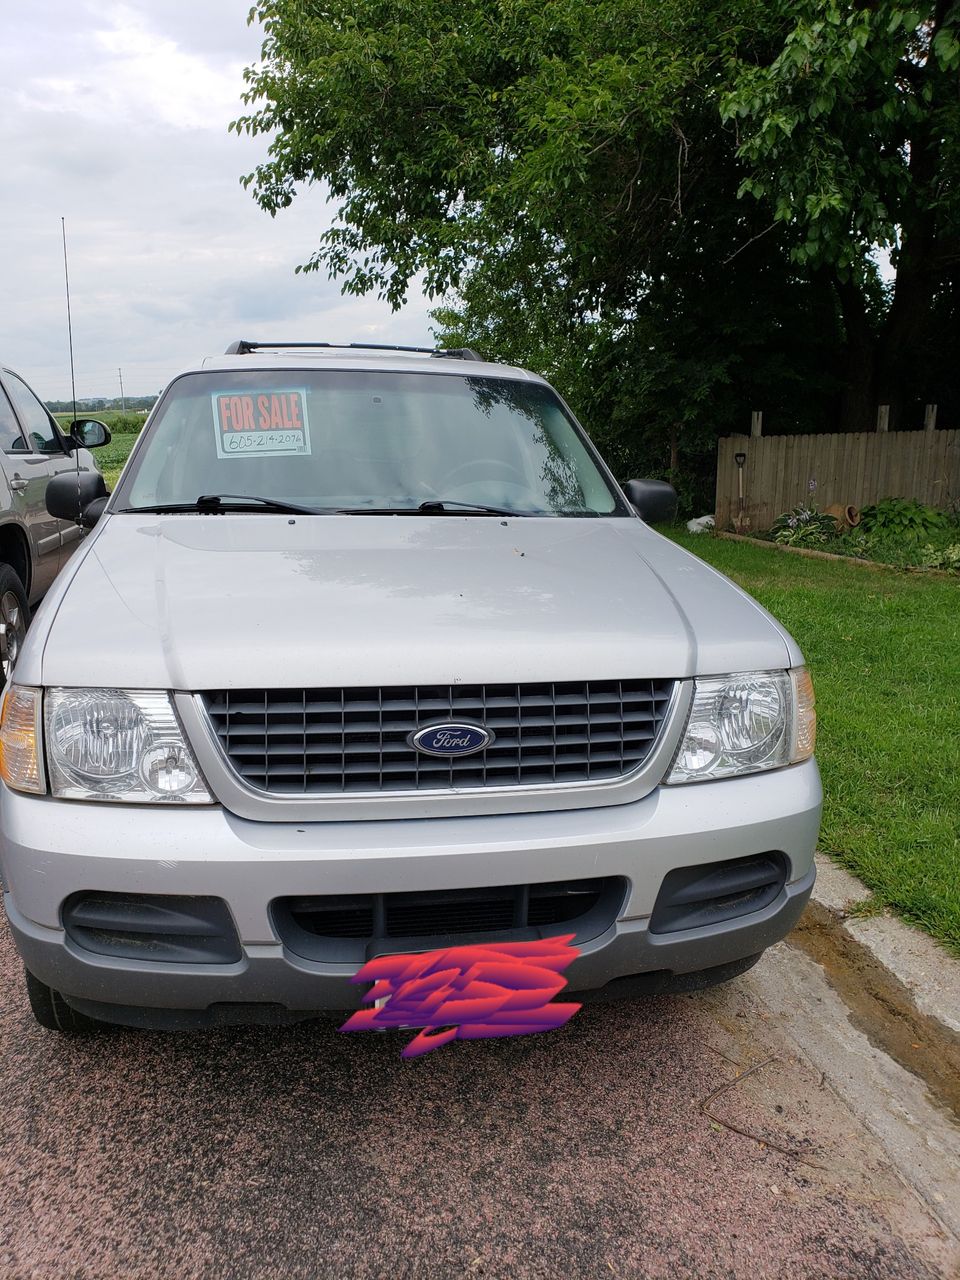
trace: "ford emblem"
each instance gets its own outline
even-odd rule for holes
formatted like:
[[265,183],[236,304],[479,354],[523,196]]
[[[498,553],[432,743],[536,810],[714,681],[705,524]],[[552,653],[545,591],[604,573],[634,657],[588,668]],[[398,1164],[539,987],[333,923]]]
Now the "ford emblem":
[[473,754],[483,750],[494,741],[494,734],[479,725],[460,723],[443,723],[428,726],[413,733],[408,737],[408,743],[420,753],[440,757],[458,757]]

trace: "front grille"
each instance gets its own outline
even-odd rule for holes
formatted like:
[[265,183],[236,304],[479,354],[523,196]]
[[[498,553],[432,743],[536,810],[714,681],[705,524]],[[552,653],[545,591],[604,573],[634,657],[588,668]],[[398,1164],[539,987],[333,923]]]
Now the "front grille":
[[313,960],[361,961],[375,954],[434,949],[487,940],[493,935],[496,941],[535,939],[560,933],[573,933],[580,942],[599,935],[616,919],[623,904],[627,885],[620,876],[546,883],[451,890],[376,894],[310,896],[275,900],[271,909],[275,927],[283,943],[294,953]]
[[[204,704],[221,746],[233,769],[248,785],[271,794],[295,796],[540,785],[606,781],[632,772],[645,761],[660,731],[674,689],[674,681],[646,679],[509,685],[388,687],[346,689],[240,690],[203,694]],[[406,740],[416,730],[446,721],[478,723],[494,735],[492,743],[476,754],[449,759],[418,753]]]

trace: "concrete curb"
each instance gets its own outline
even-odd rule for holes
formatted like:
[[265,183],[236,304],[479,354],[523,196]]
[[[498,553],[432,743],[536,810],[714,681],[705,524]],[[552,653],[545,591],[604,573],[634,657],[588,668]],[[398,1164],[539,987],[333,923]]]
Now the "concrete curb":
[[873,896],[861,882],[822,854],[817,854],[817,880],[810,902],[831,918],[835,929],[846,941],[867,953],[881,972],[905,990],[919,1013],[940,1026],[948,1037],[960,1039],[960,959],[926,934],[891,915],[860,915],[852,913],[858,904],[866,902]]
[[856,911],[859,904],[868,904],[873,896],[861,882],[819,853],[817,883],[804,915],[786,941],[786,950],[794,949],[792,964],[783,965],[775,983],[761,971],[756,982],[766,1002],[779,1011],[804,1053],[860,1121],[879,1140],[895,1168],[951,1238],[960,1243],[960,972],[959,959],[925,934],[890,915]]

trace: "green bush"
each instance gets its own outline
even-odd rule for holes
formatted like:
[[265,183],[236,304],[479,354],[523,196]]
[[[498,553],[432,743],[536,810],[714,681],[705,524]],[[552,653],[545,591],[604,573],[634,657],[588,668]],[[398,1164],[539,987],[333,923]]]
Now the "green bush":
[[947,515],[941,511],[912,499],[888,498],[862,508],[861,513],[860,529],[869,536],[876,534],[893,535],[916,542],[933,532],[945,528],[949,523]]
[[960,551],[955,522],[946,513],[913,500],[886,499],[862,510],[860,526],[850,530],[841,530],[832,516],[820,512],[815,505],[800,505],[779,516],[772,526],[769,536],[778,543],[789,546],[821,548],[826,547],[838,554],[881,562],[900,569],[917,568],[943,569],[960,572]]
[[145,415],[136,413],[106,412],[96,416],[108,424],[113,434],[138,434],[145,421]]
[[900,569],[920,566],[920,545],[910,538],[893,533],[881,532],[866,535],[857,528],[840,536],[834,549],[840,553],[887,564]]
[[802,547],[819,546],[829,541],[836,535],[837,529],[836,522],[832,516],[819,512],[816,506],[806,506],[800,505],[781,515],[775,520],[771,530],[774,541],[782,544]]
[[868,536],[857,529],[855,529],[838,534],[837,552],[841,554],[858,558],[869,559],[873,558],[874,547],[872,541]]
[[[114,435],[119,434],[138,434],[142,428],[146,419],[146,415],[141,413],[109,410],[95,411],[86,411],[80,410],[77,415],[81,418],[91,418],[105,423]],[[69,412],[54,415],[62,430],[66,433],[73,418],[73,414]]]
[[898,533],[878,532],[866,535],[859,527],[841,533],[831,545],[830,549],[840,554],[884,563],[899,569],[914,568],[950,568],[949,547],[957,544],[957,530],[949,525],[945,528],[932,532],[923,543]]
[[938,547],[928,544],[924,547],[919,561],[923,567],[950,570],[960,573],[960,543],[953,543],[943,547]]

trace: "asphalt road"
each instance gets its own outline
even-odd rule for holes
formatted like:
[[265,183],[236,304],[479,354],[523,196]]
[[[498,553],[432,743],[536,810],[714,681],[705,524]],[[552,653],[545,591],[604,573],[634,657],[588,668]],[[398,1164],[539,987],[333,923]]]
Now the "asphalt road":
[[[958,1258],[936,1222],[890,1166],[880,1148],[791,1041],[751,974],[707,994],[586,1007],[565,1028],[530,1037],[452,1044],[411,1062],[401,1062],[399,1033],[340,1035],[328,1024],[183,1035],[116,1031],[92,1039],[67,1039],[35,1027],[25,1002],[17,957],[4,926],[0,962],[7,997],[0,1008],[2,1143],[0,1150],[0,1276],[7,1277],[450,1277],[927,1277],[951,1275]],[[700,1105],[713,1091],[759,1063],[710,1105],[719,1120],[704,1115]]]

